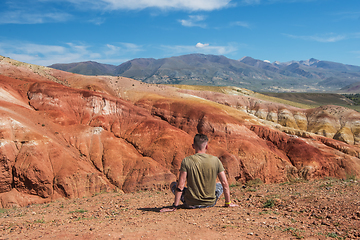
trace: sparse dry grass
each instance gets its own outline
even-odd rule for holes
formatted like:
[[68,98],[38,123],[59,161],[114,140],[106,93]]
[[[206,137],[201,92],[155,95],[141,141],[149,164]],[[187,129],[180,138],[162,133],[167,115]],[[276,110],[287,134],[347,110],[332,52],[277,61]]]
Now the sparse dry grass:
[[204,91],[219,92],[219,93],[235,95],[237,94],[243,96],[249,96],[260,99],[266,101],[277,103],[278,103],[291,106],[304,109],[308,109],[320,106],[321,105],[316,104],[310,105],[312,104],[306,104],[293,101],[263,94],[254,92],[250,90],[240,88],[236,87],[226,86],[211,86],[191,85],[170,85],[172,86],[180,89],[193,90]]
[[222,207],[224,199],[220,199],[217,205],[213,208],[192,210],[180,209],[174,212],[164,213],[159,212],[160,208],[171,205],[173,201],[173,195],[168,191],[144,191],[126,194],[112,193],[105,193],[90,197],[55,201],[50,203],[33,205],[28,207],[0,210],[0,233],[1,239],[102,239],[276,239],[360,239],[360,183],[353,179],[340,180],[327,178],[323,180],[313,181],[295,181],[278,184],[264,184],[257,181],[252,181],[245,187],[241,184],[232,186],[231,191],[232,201],[240,206],[235,208],[226,208]]

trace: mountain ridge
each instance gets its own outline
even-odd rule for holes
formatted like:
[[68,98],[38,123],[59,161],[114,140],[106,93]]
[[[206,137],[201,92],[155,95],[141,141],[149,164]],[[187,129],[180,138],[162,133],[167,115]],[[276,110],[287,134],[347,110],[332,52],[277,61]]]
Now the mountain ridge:
[[158,59],[150,58],[137,58],[123,63],[117,66],[97,63],[92,61],[66,64],[55,64],[48,67],[65,71],[77,73],[85,75],[107,75],[127,77],[147,83],[166,84],[210,85],[219,86],[234,86],[246,88],[255,91],[284,92],[334,92],[349,89],[349,86],[360,83],[360,66],[350,65],[311,58],[307,60],[284,62],[272,62],[256,59],[246,56],[238,60],[230,59],[221,55],[189,54],[184,55]]

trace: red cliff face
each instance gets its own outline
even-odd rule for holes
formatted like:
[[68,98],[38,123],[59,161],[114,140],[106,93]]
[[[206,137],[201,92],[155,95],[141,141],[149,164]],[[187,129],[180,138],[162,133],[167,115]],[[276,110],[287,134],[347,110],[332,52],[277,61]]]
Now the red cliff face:
[[[198,132],[207,134],[211,138],[209,153],[218,156],[223,163],[230,183],[243,182],[258,178],[267,183],[287,181],[293,178],[315,179],[330,176],[335,177],[360,176],[359,147],[329,138],[317,136],[306,131],[303,119],[294,115],[294,109],[272,104],[267,111],[289,112],[294,116],[292,121],[286,123],[302,129],[305,138],[285,133],[265,124],[259,116],[255,117],[253,112],[238,110],[244,106],[256,110],[260,116],[263,108],[244,98],[235,101],[230,95],[226,105],[210,101],[216,95],[218,102],[226,100],[226,95],[203,91],[193,92],[189,95],[170,87],[144,84],[130,79],[114,77],[90,77],[67,73],[46,68],[15,64],[9,60],[0,62],[0,182],[0,207],[21,206],[33,203],[44,202],[63,197],[67,198],[89,196],[102,191],[120,191],[129,192],[144,189],[162,189],[176,179],[181,161],[184,157],[193,153],[191,146],[193,136]],[[316,111],[297,110],[299,116],[314,116]],[[278,121],[285,118],[277,117]]]
[[[162,188],[175,179],[173,166],[178,166],[185,154],[190,154],[191,136],[159,119],[155,118],[142,109],[128,102],[107,95],[89,91],[72,89],[55,83],[47,82],[37,83],[33,82],[28,84],[27,101],[21,101],[16,104],[1,101],[1,140],[0,153],[2,157],[0,164],[0,168],[3,173],[1,180],[1,198],[4,206],[24,204],[13,199],[19,198],[9,196],[23,194],[39,196],[34,202],[61,197],[75,197],[86,196],[103,191],[108,191],[116,189],[128,192],[141,189]],[[6,95],[17,96],[17,90],[7,87]],[[15,79],[0,77],[1,83],[14,82]],[[172,140],[178,138],[177,142]]]
[[[356,175],[360,173],[359,151],[357,147],[331,139],[326,142],[321,137],[309,138],[303,138],[285,133],[269,127],[254,123],[245,113],[233,114],[231,109],[214,105],[210,106],[203,102],[186,101],[182,100],[180,104],[174,100],[156,99],[152,101],[148,99],[144,101],[138,101],[137,105],[150,109],[153,115],[159,116],[172,125],[185,131],[191,135],[200,132],[209,135],[211,139],[209,152],[219,157],[227,167],[230,180],[247,180],[259,178],[266,182],[277,182],[286,181],[292,178],[316,179],[328,176],[335,177],[345,177],[350,174],[349,169],[353,169],[352,173]],[[347,146],[342,152],[341,146]]]

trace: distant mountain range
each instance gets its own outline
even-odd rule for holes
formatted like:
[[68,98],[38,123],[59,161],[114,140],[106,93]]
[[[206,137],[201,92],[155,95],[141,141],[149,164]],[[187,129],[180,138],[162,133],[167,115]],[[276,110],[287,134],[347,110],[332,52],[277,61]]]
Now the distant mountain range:
[[322,91],[327,92],[350,91],[349,89],[358,89],[356,86],[360,85],[360,66],[347,65],[339,63],[319,60],[313,58],[304,61],[278,62],[271,63],[267,61],[260,60],[249,57],[244,57],[238,60],[229,59],[224,56],[197,54],[185,55],[161,59],[145,58],[134,59],[117,66],[89,61],[90,62],[84,62],[64,64],[55,64],[48,67],[66,71],[86,75],[108,75],[128,77],[148,83],[167,84],[180,84],[193,85],[236,86],[245,88],[256,91],[285,92],[303,92]]
[[54,64],[50,66],[49,67],[60,70],[85,75],[114,75],[114,71],[117,67],[115,65],[103,64],[92,61],[88,61],[86,62],[82,62],[63,64]]

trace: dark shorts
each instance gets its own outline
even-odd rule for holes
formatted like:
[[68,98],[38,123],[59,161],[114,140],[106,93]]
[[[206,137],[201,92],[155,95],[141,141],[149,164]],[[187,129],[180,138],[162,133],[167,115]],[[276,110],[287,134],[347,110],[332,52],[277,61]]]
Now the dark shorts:
[[[180,200],[185,204],[183,205],[187,208],[192,208],[190,209],[197,208],[202,208],[211,207],[215,206],[218,199],[221,195],[223,192],[223,188],[221,183],[216,183],[215,195],[216,197],[215,203],[212,205],[198,205],[190,206],[186,204],[184,197],[185,193],[187,190],[186,186],[185,189],[184,187]],[[173,194],[175,194],[176,186],[177,188],[177,184],[178,183],[174,182],[169,186],[171,186],[171,190]]]

